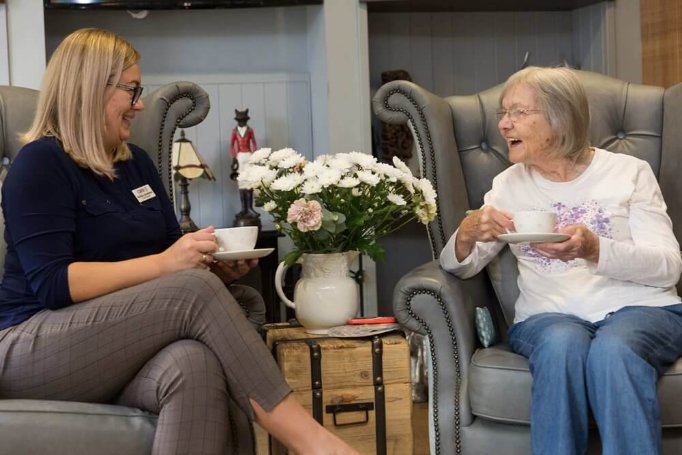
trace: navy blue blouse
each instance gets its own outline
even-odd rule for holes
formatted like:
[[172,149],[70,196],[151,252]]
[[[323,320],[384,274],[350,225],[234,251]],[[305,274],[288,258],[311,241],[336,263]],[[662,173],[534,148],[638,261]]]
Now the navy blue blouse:
[[[111,180],[79,166],[66,154],[58,141],[53,138],[44,138],[25,145],[14,160],[2,188],[2,208],[5,219],[5,239],[7,246],[4,276],[0,285],[0,330],[18,324],[44,308],[54,310],[71,304],[67,268],[71,262],[114,262],[159,253],[169,246],[182,235],[173,209],[154,165],[148,155],[140,148],[130,144],[134,159],[115,163],[117,179]],[[149,184],[155,196],[140,202],[132,191]]]

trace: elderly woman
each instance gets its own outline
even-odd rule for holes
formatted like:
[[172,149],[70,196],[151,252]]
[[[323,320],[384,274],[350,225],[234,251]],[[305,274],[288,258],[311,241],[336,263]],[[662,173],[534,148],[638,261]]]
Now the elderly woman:
[[209,267],[230,283],[256,264],[214,262],[211,254],[218,249],[211,227],[183,236],[154,165],[144,151],[127,142],[135,115],[143,109],[139,54],[130,44],[108,31],[84,28],[71,34],[56,49],[48,65],[33,125],[24,136],[26,143],[14,161],[3,185],[2,201],[8,248],[3,281],[0,287],[0,389],[4,398],[32,398],[97,402],[116,402],[145,409],[159,415],[153,450],[155,454],[197,453],[226,454],[229,446],[228,397],[232,397],[244,412],[290,448],[301,454],[323,453],[354,454],[353,450],[318,424],[293,397],[273,358],[227,287]]
[[465,217],[439,258],[444,269],[466,279],[481,270],[506,244],[497,237],[514,230],[514,213],[523,210],[555,211],[559,220],[555,230],[570,237],[558,243],[520,243],[510,245],[519,265],[519,295],[515,308],[515,320],[508,333],[511,350],[528,358],[532,376],[531,433],[533,454],[581,454],[586,452],[590,409],[598,426],[604,454],[653,454],[661,452],[661,432],[656,390],[657,379],[682,353],[682,305],[675,289],[682,267],[680,253],[657,181],[649,165],[640,159],[592,147],[588,144],[589,111],[586,95],[572,69],[529,67],[509,77],[501,95],[498,127],[508,146],[510,161],[515,163],[495,178],[492,189],[485,195],[484,206]]

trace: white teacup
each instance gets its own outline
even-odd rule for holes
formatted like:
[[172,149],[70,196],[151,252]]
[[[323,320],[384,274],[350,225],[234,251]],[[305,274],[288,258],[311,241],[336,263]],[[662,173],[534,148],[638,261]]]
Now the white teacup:
[[553,232],[557,222],[557,214],[553,212],[536,210],[532,210],[528,211],[523,211],[515,212],[513,216],[513,222],[517,233],[549,233]]
[[258,236],[258,226],[244,226],[242,227],[236,227],[215,229],[214,234],[215,234],[219,252],[228,252],[246,250],[253,250],[256,244]]

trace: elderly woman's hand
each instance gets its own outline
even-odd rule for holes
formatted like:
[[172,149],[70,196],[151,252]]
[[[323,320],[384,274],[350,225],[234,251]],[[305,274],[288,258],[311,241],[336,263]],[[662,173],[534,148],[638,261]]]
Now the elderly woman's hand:
[[531,246],[541,254],[549,258],[561,260],[567,262],[571,260],[580,258],[595,263],[599,261],[599,237],[590,230],[584,225],[568,225],[558,232],[572,236],[564,242],[552,243],[535,243]]
[[225,282],[228,284],[243,277],[245,275],[252,269],[258,265],[258,259],[248,259],[250,260],[227,261],[214,261],[211,265],[211,270]]
[[512,213],[499,210],[491,206],[485,206],[480,209],[471,212],[464,218],[459,227],[456,240],[455,250],[458,261],[461,261],[469,255],[477,241],[493,241],[497,239],[498,235],[506,233],[513,230]]

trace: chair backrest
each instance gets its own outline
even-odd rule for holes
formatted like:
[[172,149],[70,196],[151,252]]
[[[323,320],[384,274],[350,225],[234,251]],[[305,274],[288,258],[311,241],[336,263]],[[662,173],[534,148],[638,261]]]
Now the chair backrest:
[[[33,119],[39,92],[31,89],[16,87],[0,86],[0,167],[0,187],[2,184],[2,180],[9,165],[16,155],[23,144],[19,140],[18,133],[28,130]],[[6,243],[4,237],[4,216],[0,209],[0,224],[2,231],[0,237],[0,280],[4,272],[4,260],[6,252]]]
[[[130,142],[142,147],[152,158],[156,164],[166,190],[172,199],[174,192],[171,164],[173,139],[177,128],[189,128],[203,121],[209,113],[210,103],[208,95],[201,87],[194,83],[181,81],[164,85],[144,98],[145,109],[137,114],[132,126]],[[18,134],[28,130],[33,119],[38,99],[38,91],[20,87],[0,86],[0,159],[3,167],[11,166],[11,160],[16,156],[22,145],[19,140]],[[4,220],[0,210],[0,280],[4,272],[4,260],[6,249],[4,237]],[[4,172],[0,172],[0,186],[4,175]]]
[[[457,228],[467,209],[480,207],[485,193],[491,188],[493,178],[510,164],[506,145],[497,128],[496,111],[499,107],[500,85],[473,95],[441,98],[410,82],[395,81],[382,86],[377,92],[373,101],[375,111],[382,120],[392,123],[408,122],[415,136],[423,175],[431,180],[439,196],[438,217],[428,228],[434,256],[442,250],[448,238]],[[682,240],[682,157],[682,128],[678,125],[682,117],[682,83],[668,89],[630,83],[597,73],[576,71],[588,95],[591,117],[590,141],[594,146],[639,157],[649,162],[659,180],[678,241]],[[514,303],[518,295],[516,261],[507,248],[487,269],[502,306],[505,322],[513,321]]]

